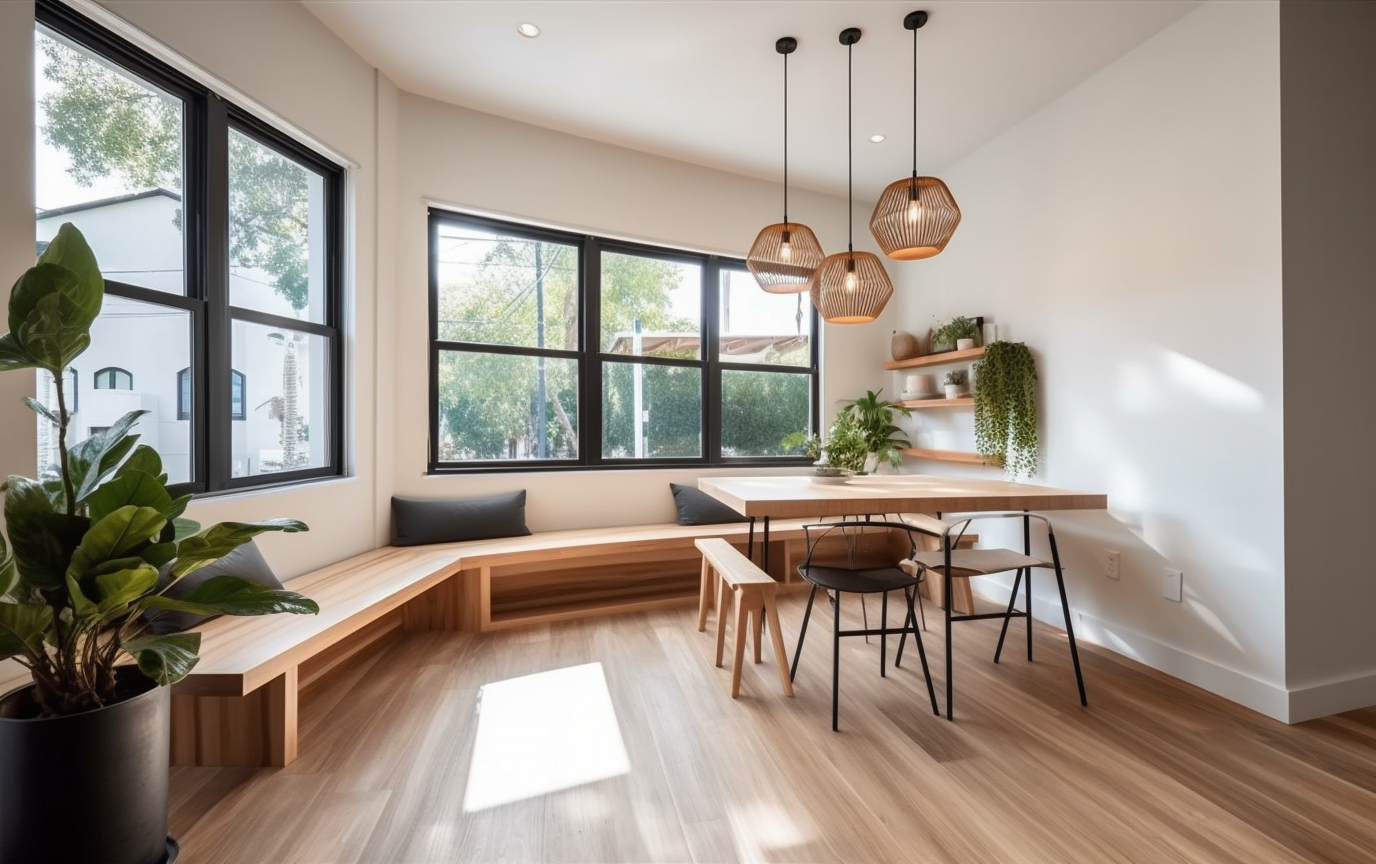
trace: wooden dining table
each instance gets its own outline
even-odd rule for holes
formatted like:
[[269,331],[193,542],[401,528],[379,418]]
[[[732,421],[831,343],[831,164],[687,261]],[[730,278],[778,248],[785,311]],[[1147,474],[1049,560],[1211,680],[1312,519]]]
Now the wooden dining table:
[[1072,490],[1000,480],[915,474],[854,476],[841,483],[811,475],[710,477],[700,478],[699,489],[752,520],[752,547],[754,519],[762,522],[762,565],[767,568],[770,519],[852,516],[895,513],[920,513],[930,515],[961,512],[993,511],[1106,510],[1107,494]]

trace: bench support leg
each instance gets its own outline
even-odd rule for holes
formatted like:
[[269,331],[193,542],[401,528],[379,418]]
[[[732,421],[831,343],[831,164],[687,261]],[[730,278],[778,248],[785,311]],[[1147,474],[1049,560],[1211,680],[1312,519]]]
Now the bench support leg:
[[241,697],[173,695],[171,763],[178,766],[229,767],[284,767],[296,759],[298,750],[298,674],[295,666],[258,689]]

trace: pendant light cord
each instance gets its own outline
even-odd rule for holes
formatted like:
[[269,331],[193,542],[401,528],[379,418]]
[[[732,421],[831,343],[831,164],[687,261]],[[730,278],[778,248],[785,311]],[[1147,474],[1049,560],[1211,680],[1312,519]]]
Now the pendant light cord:
[[852,82],[853,74],[853,42],[848,44],[848,131],[847,135],[848,151],[848,250],[851,256],[850,260],[853,267],[853,86]]
[[784,129],[783,142],[783,181],[784,187],[783,192],[784,196],[783,207],[783,223],[787,231],[788,217],[787,213],[788,201],[788,149],[787,145],[788,131],[788,80],[787,63],[788,53],[784,53],[783,110]]
[[913,179],[917,179],[917,152],[918,146],[917,129],[918,96],[917,45],[919,28],[914,27],[913,32],[913,147]]

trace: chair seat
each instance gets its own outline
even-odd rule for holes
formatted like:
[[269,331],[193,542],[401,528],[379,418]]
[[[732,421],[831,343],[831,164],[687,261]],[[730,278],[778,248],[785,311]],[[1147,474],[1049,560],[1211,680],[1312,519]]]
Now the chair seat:
[[919,580],[894,566],[854,570],[845,568],[814,565],[807,568],[799,568],[800,575],[808,581],[824,589],[854,593],[876,593],[892,591],[915,586]]
[[[951,551],[952,576],[984,575],[1014,570],[1027,567],[1052,567],[1051,563],[1007,549],[957,549]],[[944,571],[945,556],[942,550],[919,552],[913,559],[923,567],[938,573]]]

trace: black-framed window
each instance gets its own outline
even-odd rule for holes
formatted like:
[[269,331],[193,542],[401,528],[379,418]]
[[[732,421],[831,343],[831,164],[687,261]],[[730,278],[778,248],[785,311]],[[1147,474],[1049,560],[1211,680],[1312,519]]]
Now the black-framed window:
[[[37,240],[41,246],[65,222],[75,223],[89,241],[106,277],[106,298],[85,361],[99,367],[95,388],[131,388],[133,369],[160,406],[143,423],[177,419],[188,423],[163,426],[156,440],[170,478],[206,492],[313,479],[342,474],[344,439],[342,304],[344,168],[213,92],[208,87],[54,0],[36,0]],[[254,377],[256,404],[250,406],[245,381]],[[39,465],[54,464],[53,454],[39,452]],[[86,427],[116,419],[92,416]]]
[[93,389],[100,390],[133,390],[133,377],[129,371],[118,367],[106,367],[97,371],[94,376]]
[[761,291],[741,260],[538,228],[432,208],[429,223],[431,326],[430,472],[616,467],[791,464],[806,461],[783,443],[789,434],[817,429],[816,316],[806,295],[772,295]]

